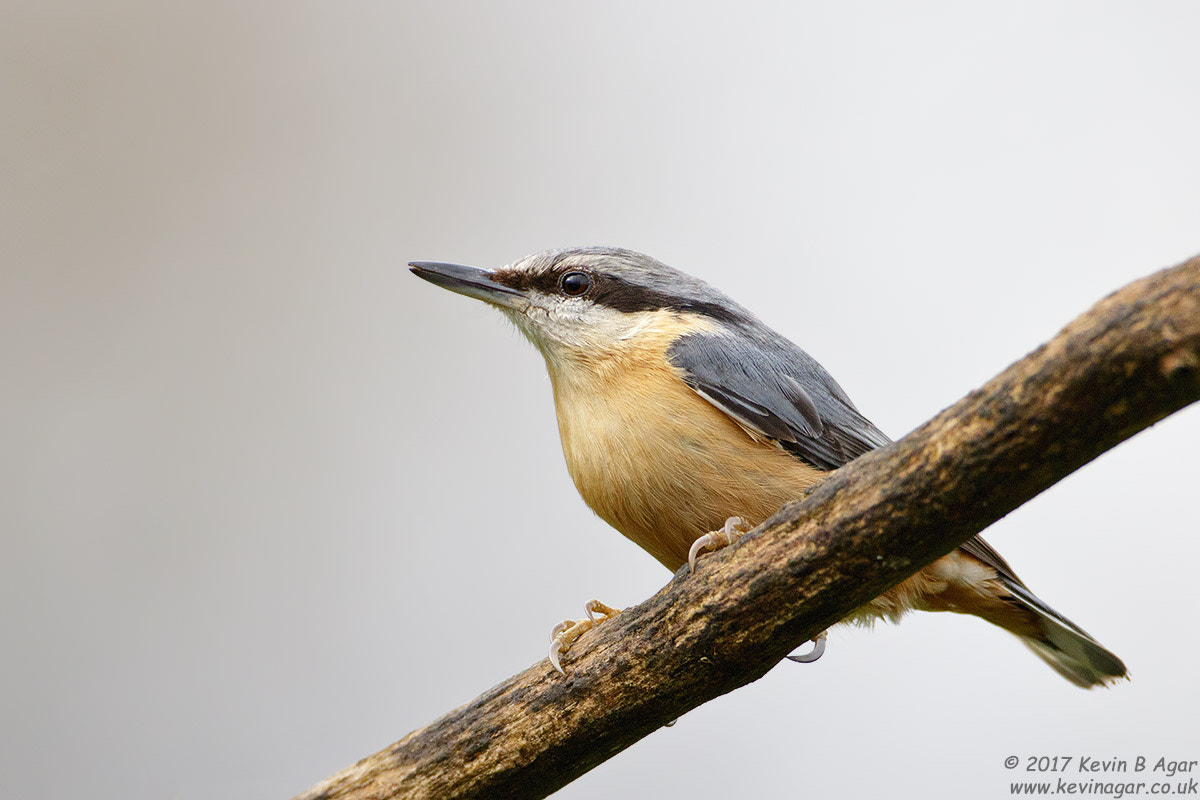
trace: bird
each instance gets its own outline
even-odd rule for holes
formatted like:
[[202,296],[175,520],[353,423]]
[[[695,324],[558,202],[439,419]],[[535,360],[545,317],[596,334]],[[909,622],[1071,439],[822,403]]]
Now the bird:
[[[694,570],[700,553],[726,545],[819,482],[829,472],[892,441],[858,410],[832,376],[810,355],[708,283],[640,253],[616,247],[583,247],[540,251],[493,270],[440,262],[410,262],[412,273],[438,286],[489,304],[506,315],[543,356],[551,382],[563,453],[570,476],[586,504],[602,519],[673,572],[686,564]],[[1065,679],[1083,688],[1110,685],[1127,675],[1122,660],[1034,594],[993,547],[977,536],[850,614],[843,622],[897,621],[909,611],[948,611],[974,615],[1011,633]],[[561,656],[582,633],[619,612],[593,599],[583,620],[563,620],[551,632],[550,661],[562,673]],[[824,632],[807,654],[788,656],[796,661],[813,661],[825,651]]]

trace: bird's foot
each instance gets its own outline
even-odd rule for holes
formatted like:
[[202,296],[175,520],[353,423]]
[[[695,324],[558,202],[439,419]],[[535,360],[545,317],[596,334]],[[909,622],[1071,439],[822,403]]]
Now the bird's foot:
[[582,634],[618,614],[621,610],[612,608],[594,598],[584,606],[589,617],[579,620],[565,620],[555,625],[551,632],[550,638],[549,659],[553,667],[562,675],[566,674],[561,665],[560,658]]
[[823,654],[825,650],[827,638],[827,631],[823,631],[811,640],[814,644],[812,650],[806,653],[799,655],[788,655],[786,659],[800,663],[811,663],[817,661]]
[[694,572],[696,559],[699,553],[704,550],[715,550],[729,545],[745,532],[743,519],[735,516],[727,519],[724,525],[720,530],[707,533],[694,541],[689,551],[688,558],[689,572]]

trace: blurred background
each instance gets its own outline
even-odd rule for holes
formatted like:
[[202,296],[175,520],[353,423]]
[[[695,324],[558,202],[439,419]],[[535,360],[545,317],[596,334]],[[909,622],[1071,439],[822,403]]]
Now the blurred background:
[[[714,283],[820,359],[872,420],[898,437],[1044,341],[1108,291],[1200,252],[1200,6],[1186,2],[635,3],[8,2],[0,12],[0,487],[0,794],[7,797],[286,798],[432,720],[544,656],[549,628],[594,596],[621,607],[643,601],[670,578],[660,566],[593,516],[577,496],[564,467],[541,359],[494,310],[416,280],[404,266],[415,258],[495,267],[542,248],[601,243],[635,248]],[[1008,755],[1199,758],[1195,631],[1199,409],[1191,407],[1107,454],[994,526],[987,535],[1037,593],[1127,660],[1132,682],[1088,693],[1067,684],[1009,637],[976,619],[920,614],[898,626],[836,631],[820,663],[780,666],[760,681],[699,708],[563,789],[561,798],[787,796],[1008,797]]]

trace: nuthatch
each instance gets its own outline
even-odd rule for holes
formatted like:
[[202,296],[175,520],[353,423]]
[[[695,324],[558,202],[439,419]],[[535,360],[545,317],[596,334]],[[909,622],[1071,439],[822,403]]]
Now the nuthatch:
[[[540,252],[493,271],[441,263],[413,262],[413,273],[449,290],[488,302],[505,313],[544,356],[552,384],[565,461],[579,493],[599,516],[671,570],[695,561],[697,552],[729,543],[743,523],[756,526],[834,469],[890,440],[859,412],[838,384],[812,357],[716,289],[644,255],[623,249],[586,248]],[[1081,687],[1103,685],[1126,675],[1122,661],[1032,593],[997,552],[978,536],[854,612],[847,621],[897,620],[910,609],[974,614],[1012,633],[1063,677]],[[594,600],[588,604],[589,619],[559,624],[552,633],[551,660],[560,671],[559,656],[584,630],[618,612]],[[813,652],[793,660],[816,660],[825,645],[822,633]]]

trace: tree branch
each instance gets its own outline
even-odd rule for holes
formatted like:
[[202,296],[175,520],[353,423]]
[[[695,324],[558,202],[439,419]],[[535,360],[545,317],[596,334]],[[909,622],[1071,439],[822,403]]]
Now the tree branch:
[[1136,282],[1106,298],[1048,342],[896,444],[865,455],[837,471],[729,549],[707,557],[694,576],[683,570],[653,597],[585,635],[563,659],[567,677],[558,676],[545,659],[468,703],[300,795],[297,800],[412,798],[542,798],[688,710],[762,676],[790,651],[1121,441],[1200,397],[1200,256]]

